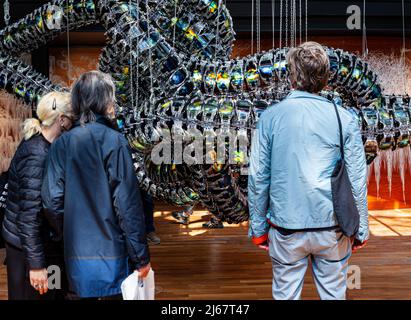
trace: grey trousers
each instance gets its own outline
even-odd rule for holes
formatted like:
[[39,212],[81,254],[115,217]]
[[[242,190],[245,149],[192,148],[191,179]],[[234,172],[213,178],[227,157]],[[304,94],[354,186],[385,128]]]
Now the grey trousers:
[[284,235],[274,228],[271,228],[269,232],[269,252],[272,260],[273,276],[272,293],[275,300],[297,300],[301,298],[305,274],[307,270],[309,259],[311,257],[313,276],[318,293],[321,299],[326,300],[345,300],[346,296],[348,263],[351,253],[351,243],[349,238],[343,235],[341,231],[335,230],[300,232],[293,233],[289,235]]

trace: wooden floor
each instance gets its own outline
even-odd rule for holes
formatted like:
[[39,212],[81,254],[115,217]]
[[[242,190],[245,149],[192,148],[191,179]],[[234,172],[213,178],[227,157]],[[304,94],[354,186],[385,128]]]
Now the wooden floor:
[[[208,219],[207,212],[199,209],[192,218],[192,224],[188,227],[176,225],[170,215],[172,208],[165,205],[158,205],[156,215],[156,224],[163,244],[151,248],[152,264],[156,274],[156,299],[271,299],[271,266],[267,254],[254,246],[247,237],[247,225],[228,225],[222,230],[203,230],[201,224]],[[349,290],[348,299],[411,299],[411,208],[402,210],[374,211],[370,213],[371,238],[367,247],[354,255],[349,264],[359,266],[361,271],[361,290]],[[308,272],[303,294],[303,299],[317,299],[310,272]],[[0,299],[7,299],[5,267],[0,266]],[[5,256],[0,249],[0,260]]]

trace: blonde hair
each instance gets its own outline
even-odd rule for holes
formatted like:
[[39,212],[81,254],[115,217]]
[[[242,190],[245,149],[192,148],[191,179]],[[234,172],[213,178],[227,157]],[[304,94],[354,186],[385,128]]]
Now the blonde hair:
[[330,65],[328,56],[323,47],[318,42],[306,42],[295,48],[290,49],[287,55],[287,61],[289,69],[289,76],[293,87],[298,90],[306,91],[312,93],[318,93],[328,84]]
[[50,92],[41,98],[38,104],[36,112],[38,118],[31,118],[24,121],[23,126],[23,131],[24,139],[27,140],[36,135],[41,133],[43,128],[52,126],[55,122],[58,116],[62,114],[70,117],[72,116],[71,101],[70,93],[66,92]]

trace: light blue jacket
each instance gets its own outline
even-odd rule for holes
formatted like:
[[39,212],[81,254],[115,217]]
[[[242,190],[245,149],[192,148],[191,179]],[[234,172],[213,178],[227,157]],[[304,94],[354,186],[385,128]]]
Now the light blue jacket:
[[[256,244],[266,241],[270,223],[286,229],[304,229],[334,227],[338,225],[333,209],[331,190],[331,175],[340,156],[338,123],[333,105],[326,99],[320,96],[300,91],[293,91],[281,102],[269,108],[262,114],[252,141],[249,178],[248,183],[248,196],[250,215],[250,235]],[[360,215],[360,226],[357,238],[362,241],[368,239],[367,172],[365,153],[357,120],[345,109],[338,107],[343,127],[344,148],[346,168],[352,185],[352,190]]]

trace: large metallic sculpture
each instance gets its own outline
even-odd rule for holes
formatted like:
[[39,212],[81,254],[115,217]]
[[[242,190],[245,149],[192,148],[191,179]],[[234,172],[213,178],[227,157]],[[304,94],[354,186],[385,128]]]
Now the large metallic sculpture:
[[[101,23],[106,30],[107,44],[100,57],[100,69],[112,75],[117,87],[117,108],[118,122],[133,149],[136,172],[142,187],[156,197],[178,205],[194,204],[200,201],[215,215],[227,222],[238,223],[248,219],[246,174],[248,149],[238,147],[233,154],[225,152],[222,159],[216,156],[216,145],[213,139],[228,131],[235,140],[250,144],[252,130],[262,112],[285,97],[290,89],[287,74],[286,56],[288,48],[274,49],[243,58],[229,59],[234,38],[231,16],[220,0],[182,0],[168,1],[132,0],[128,1],[102,0],[54,0],[31,13],[25,18],[0,31],[0,86],[35,107],[39,97],[52,90],[68,90],[56,85],[19,60],[20,55],[43,45],[68,29],[72,31],[86,25]],[[378,151],[399,148],[409,148],[410,114],[410,100],[408,96],[384,96],[376,74],[359,58],[342,50],[327,48],[331,64],[329,87],[323,94],[352,111],[362,129],[364,146],[369,164],[377,155]],[[206,151],[202,161],[189,164],[172,159],[170,163],[153,163],[152,158],[153,147],[164,141],[164,133],[168,129],[172,134],[169,142],[173,142],[176,133],[186,137],[191,131],[200,132],[205,138]]]

